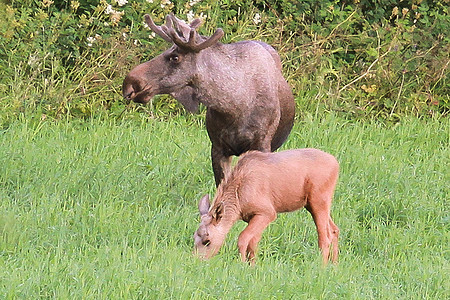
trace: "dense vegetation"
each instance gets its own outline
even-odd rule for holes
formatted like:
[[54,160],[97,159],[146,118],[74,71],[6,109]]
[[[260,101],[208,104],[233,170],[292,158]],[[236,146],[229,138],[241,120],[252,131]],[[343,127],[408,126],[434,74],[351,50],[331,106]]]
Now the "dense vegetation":
[[303,112],[335,111],[347,118],[358,119],[379,118],[396,122],[408,114],[422,117],[447,115],[449,108],[449,88],[450,18],[448,0],[431,1],[427,0],[402,1],[384,0],[325,1],[309,0],[252,1],[244,0],[233,1],[193,0],[172,1],[166,0],[75,0],[71,1],[33,0],[18,1],[5,0],[0,3],[0,123],[4,125],[22,115],[30,115],[57,118],[68,116],[88,117],[102,113],[122,117],[137,109],[152,114],[178,114],[182,109],[173,99],[163,96],[155,99],[150,107],[141,107],[124,103],[121,96],[121,82],[127,72],[135,65],[156,55],[168,46],[162,39],[154,36],[142,22],[144,13],[150,13],[158,23],[163,22],[164,16],[171,10],[184,19],[199,17],[205,21],[200,33],[209,34],[217,27],[222,27],[226,33],[223,41],[227,43],[245,39],[261,39],[273,45],[281,54],[284,65],[284,72],[293,88],[301,117]]

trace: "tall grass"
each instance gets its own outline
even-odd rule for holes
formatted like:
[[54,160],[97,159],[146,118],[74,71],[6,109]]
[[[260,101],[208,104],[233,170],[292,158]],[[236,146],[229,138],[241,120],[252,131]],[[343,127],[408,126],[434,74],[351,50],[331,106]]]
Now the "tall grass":
[[336,155],[341,164],[341,174],[331,214],[341,230],[339,265],[321,268],[315,229],[311,218],[305,210],[280,216],[265,232],[261,242],[257,265],[253,267],[240,263],[236,247],[237,233],[246,225],[242,222],[236,225],[218,256],[209,261],[199,261],[192,254],[192,235],[198,224],[197,201],[205,192],[214,193],[214,184],[209,157],[209,142],[200,118],[179,116],[169,121],[154,120],[66,122],[14,122],[0,134],[0,298],[14,299],[56,298],[61,299],[153,299],[170,298],[215,299],[219,298],[268,299],[336,298],[343,299],[449,299],[449,209],[449,121],[408,119],[391,127],[376,122],[352,123],[333,115],[322,118],[309,117],[297,122],[284,148],[317,147]]

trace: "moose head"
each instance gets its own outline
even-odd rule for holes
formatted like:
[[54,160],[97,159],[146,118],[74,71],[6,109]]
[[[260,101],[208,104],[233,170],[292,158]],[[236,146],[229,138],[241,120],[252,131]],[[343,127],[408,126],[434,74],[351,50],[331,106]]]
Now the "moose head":
[[193,86],[195,85],[196,75],[195,68],[197,53],[217,43],[222,37],[224,33],[222,29],[217,29],[213,36],[206,38],[198,34],[196,30],[201,24],[200,19],[196,19],[189,25],[171,14],[166,17],[166,25],[157,26],[148,14],[145,17],[145,21],[150,28],[157,34],[169,43],[173,43],[172,47],[150,61],[140,65],[133,70],[125,79],[123,83],[123,95],[126,99],[133,100],[134,102],[146,104],[154,96],[158,94],[170,94],[180,102],[188,111],[195,112],[198,108],[199,103],[195,96]]
[[201,222],[198,229],[194,234],[194,241],[195,253],[201,258],[208,259],[217,254],[223,243],[229,230],[235,221],[236,220],[231,220],[223,219],[224,213],[224,208],[223,203],[219,203],[210,210],[210,206],[209,195],[207,194],[201,198],[198,206],[201,218]]
[[182,104],[188,111],[195,112],[201,103],[207,107],[206,118],[206,127],[212,144],[211,155],[214,174],[217,186],[230,169],[231,156],[238,155],[250,150],[273,151],[281,146],[289,134],[293,124],[295,106],[292,92],[281,71],[281,61],[277,53],[271,46],[259,41],[245,41],[229,44],[223,44],[219,42],[225,33],[219,27],[210,38],[196,32],[201,22],[198,18],[189,24],[171,14],[166,17],[166,24],[157,27],[149,15],[145,15],[145,21],[154,32],[172,45],[169,49],[149,61],[136,66],[125,78],[122,86],[124,98],[145,104],[156,94],[170,94]]

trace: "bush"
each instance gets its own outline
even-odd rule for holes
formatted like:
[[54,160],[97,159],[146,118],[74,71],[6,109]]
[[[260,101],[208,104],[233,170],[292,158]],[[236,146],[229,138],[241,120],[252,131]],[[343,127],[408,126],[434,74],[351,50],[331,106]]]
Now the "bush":
[[[186,19],[199,17],[205,20],[201,33],[207,35],[217,27],[221,27],[227,32],[223,42],[232,42],[244,39],[262,39],[277,48],[284,62],[285,74],[293,87],[300,113],[334,110],[353,118],[379,117],[395,121],[405,115],[429,116],[449,114],[448,68],[449,60],[449,23],[448,0],[401,2],[388,0],[322,1],[311,0],[299,1],[246,1],[200,1],[138,0],[134,1],[116,0],[80,0],[76,1],[27,0],[0,3],[1,18],[0,51],[0,99],[2,124],[24,114],[37,112],[45,116],[60,117],[65,116],[88,117],[101,113],[120,115],[125,110],[139,107],[124,104],[121,95],[121,82],[128,71],[138,63],[149,59],[167,48],[167,44],[143,25],[143,13],[150,13],[158,24],[171,11]],[[155,98],[151,108],[139,108],[153,115],[179,113],[183,109],[170,97]]]

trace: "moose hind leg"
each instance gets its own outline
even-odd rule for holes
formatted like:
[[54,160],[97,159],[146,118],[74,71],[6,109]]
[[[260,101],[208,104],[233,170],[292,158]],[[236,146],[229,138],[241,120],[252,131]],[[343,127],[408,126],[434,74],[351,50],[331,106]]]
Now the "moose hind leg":
[[327,265],[330,255],[331,235],[329,223],[330,217],[330,213],[329,204],[325,201],[317,201],[320,203],[314,203],[316,201],[312,201],[313,203],[311,203],[306,207],[311,214],[315,223],[318,235],[318,245],[321,251],[323,259],[323,263]]
[[331,236],[332,250],[333,248],[332,259],[333,263],[337,263],[338,259],[338,255],[339,251],[338,249],[339,229],[336,225],[332,220],[330,216],[329,223],[329,228]]

